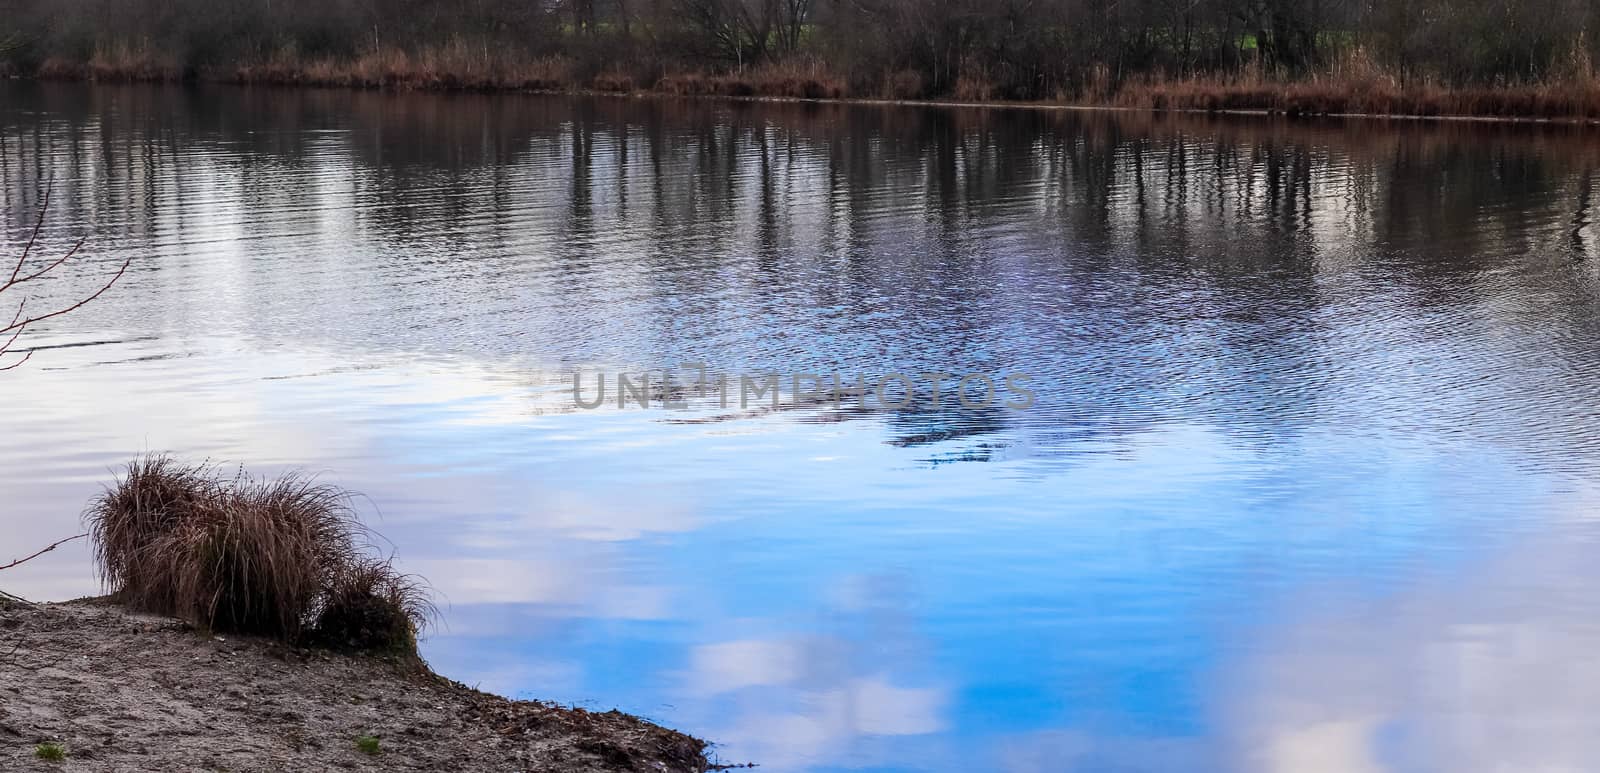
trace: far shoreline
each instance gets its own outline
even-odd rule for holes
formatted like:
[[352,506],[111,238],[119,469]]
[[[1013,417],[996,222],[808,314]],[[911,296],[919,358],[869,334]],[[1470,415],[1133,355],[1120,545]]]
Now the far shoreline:
[[[451,94],[553,96],[645,100],[693,100],[730,103],[846,105],[884,107],[1015,110],[1055,112],[1101,112],[1154,115],[1227,116],[1305,120],[1327,119],[1424,123],[1462,123],[1586,127],[1600,126],[1600,116],[1478,113],[1352,111],[1307,109],[1290,101],[1287,105],[1202,107],[1177,104],[1118,104],[1111,102],[1068,102],[991,99],[965,100],[950,98],[903,98],[860,96],[798,96],[785,94],[733,93],[711,90],[688,93],[659,87],[623,89],[576,86],[534,86],[462,83],[449,78],[426,82],[345,82],[304,78],[247,79],[222,77],[113,75],[57,74],[10,74],[4,79],[27,82],[118,86],[143,85],[187,87],[212,86],[243,88],[377,92],[387,94]],[[1286,99],[1306,82],[1289,81],[1262,91],[1260,85],[1250,86],[1252,96]],[[1493,91],[1498,96],[1525,99],[1539,93],[1539,87],[1502,87]],[[1444,92],[1443,97],[1465,99],[1478,92],[1462,90]],[[1186,83],[1172,80],[1156,88],[1176,88]],[[1232,99],[1225,90],[1217,99]],[[1158,102],[1168,98],[1158,93]],[[1227,85],[1209,84],[1226,89]]]

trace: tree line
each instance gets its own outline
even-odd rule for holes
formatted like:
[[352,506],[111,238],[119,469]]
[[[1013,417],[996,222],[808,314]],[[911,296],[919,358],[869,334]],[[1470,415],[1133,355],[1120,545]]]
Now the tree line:
[[1028,99],[1076,99],[1114,92],[1129,83],[1211,78],[1285,80],[1381,73],[1400,82],[1465,87],[1520,85],[1592,77],[1600,3],[1595,0],[0,0],[0,69],[23,74],[91,67],[102,77],[226,77],[273,62],[304,69],[317,62],[349,62],[384,52],[425,58],[438,67],[544,60],[561,62],[557,78],[582,86],[603,75],[642,89],[674,75],[727,76],[785,68],[827,79],[839,93],[868,96]]

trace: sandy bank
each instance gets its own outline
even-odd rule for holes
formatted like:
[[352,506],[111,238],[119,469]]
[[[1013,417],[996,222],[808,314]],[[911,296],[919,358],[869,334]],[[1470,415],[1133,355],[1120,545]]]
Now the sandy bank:
[[[0,769],[98,771],[193,770],[241,771],[324,770],[531,771],[704,771],[704,742],[619,712],[598,713],[488,695],[399,661],[299,649],[258,638],[206,635],[179,621],[127,612],[118,606],[88,601],[27,606],[0,602]],[[59,743],[68,755],[59,763],[38,759],[36,749],[42,743]],[[378,753],[367,754],[356,743],[364,735],[378,738]]]

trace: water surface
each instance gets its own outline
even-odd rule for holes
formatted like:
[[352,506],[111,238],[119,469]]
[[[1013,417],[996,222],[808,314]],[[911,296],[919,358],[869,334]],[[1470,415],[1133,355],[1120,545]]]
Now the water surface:
[[[0,376],[0,559],[76,532],[80,509],[119,464],[147,449],[273,471],[300,467],[356,489],[404,568],[429,577],[444,599],[444,624],[423,646],[441,673],[506,694],[627,710],[716,741],[720,758],[776,770],[1459,770],[1585,766],[1599,753],[1600,635],[1594,556],[1600,472],[1600,226],[1596,226],[1600,136],[1574,128],[1155,117],[1119,113],[51,85],[0,83],[0,223],[15,250],[53,185],[41,248],[52,255],[86,234],[86,256],[35,303],[71,297],[129,257],[129,275],[105,298],[28,336],[33,360]],[[676,409],[573,406],[572,375],[675,367],[685,362],[727,373],[1028,373],[1037,401],[1025,410],[960,403],[723,406],[713,394]],[[98,590],[80,543],[7,575],[8,591],[57,600]]]

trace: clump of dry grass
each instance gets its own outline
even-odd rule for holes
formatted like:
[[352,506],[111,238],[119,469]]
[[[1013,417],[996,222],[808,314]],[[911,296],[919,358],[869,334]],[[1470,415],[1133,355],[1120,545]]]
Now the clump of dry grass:
[[667,74],[660,78],[655,85],[655,91],[682,96],[692,96],[711,95],[717,93],[717,84],[714,77],[704,73],[690,72]]
[[359,643],[366,649],[415,651],[416,635],[432,616],[423,585],[417,579],[397,574],[388,562],[369,557],[370,534],[357,518],[350,493],[294,473],[272,480],[251,478],[241,471],[228,478],[208,464],[184,465],[162,454],[134,459],[122,477],[91,503],[86,515],[99,571],[110,592],[131,608],[179,617],[207,629],[264,635],[292,641],[324,639],[320,626],[349,629],[340,610],[360,610],[365,619],[388,621],[381,628],[367,625]]
[[1600,119],[1600,77],[1583,51],[1572,53],[1566,66],[1542,80],[1481,85],[1451,85],[1425,74],[1402,74],[1380,65],[1358,48],[1333,64],[1328,70],[1293,79],[1270,77],[1256,67],[1234,75],[1165,79],[1158,74],[1130,82],[1111,98],[1084,95],[1086,101],[1160,110],[1256,110],[1293,115],[1360,114],[1385,115],[1507,117],[1571,119]]
[[903,69],[886,73],[884,77],[881,89],[881,96],[886,99],[897,100],[911,100],[923,98],[926,94],[926,84],[923,76],[919,71],[908,69]]
[[35,75],[41,79],[64,80],[84,79],[88,76],[86,67],[65,57],[57,56],[52,56],[43,60],[36,68]]
[[806,99],[835,99],[843,97],[847,91],[842,79],[818,62],[789,61],[756,70],[752,84],[755,92],[762,95]]
[[386,559],[361,558],[341,566],[329,584],[311,630],[313,642],[330,648],[376,651],[414,652],[419,625],[433,617],[435,611],[421,582],[415,577],[398,573]]
[[130,42],[124,41],[97,47],[86,61],[53,56],[40,63],[36,71],[38,77],[49,79],[109,81],[178,82],[186,77],[185,67],[169,52],[160,50],[147,41]]
[[799,99],[835,99],[845,97],[848,92],[843,80],[816,63],[809,63],[796,61],[767,66],[738,73],[714,74],[691,72],[669,74],[656,81],[654,91],[683,96],[777,97]]
[[626,93],[635,91],[637,87],[633,77],[625,72],[615,71],[601,72],[593,78],[590,85],[596,91],[619,93]]
[[186,69],[169,51],[162,51],[145,40],[139,42],[120,42],[97,46],[88,60],[52,56],[39,63],[33,74],[52,80],[108,80],[112,82],[181,82],[187,74]]
[[958,101],[985,102],[994,100],[999,90],[988,78],[985,73],[963,73],[957,80],[952,91],[952,96]]
[[218,499],[218,483],[212,469],[205,465],[183,465],[166,456],[150,455],[137,458],[127,466],[124,476],[92,503],[88,515],[95,558],[105,584],[125,596],[130,603],[140,608],[174,614],[177,608],[176,590],[172,582],[154,583],[143,561],[153,555],[156,544],[199,511]]
[[154,81],[175,82],[183,79],[185,73],[183,65],[169,52],[161,50],[147,41],[140,41],[136,44],[122,43],[97,48],[88,65],[91,77],[97,80]]
[[577,86],[571,61],[559,56],[529,57],[497,50],[459,38],[444,44],[411,50],[388,46],[349,58],[304,59],[293,46],[281,49],[265,59],[238,65],[224,79],[238,83],[329,86],[403,90],[521,90],[544,91],[569,90]]

